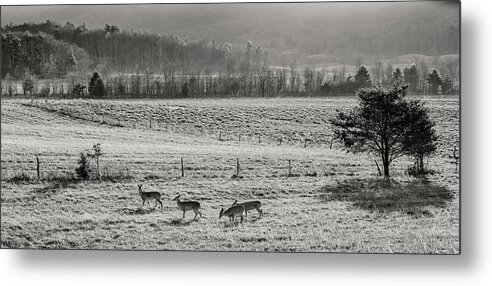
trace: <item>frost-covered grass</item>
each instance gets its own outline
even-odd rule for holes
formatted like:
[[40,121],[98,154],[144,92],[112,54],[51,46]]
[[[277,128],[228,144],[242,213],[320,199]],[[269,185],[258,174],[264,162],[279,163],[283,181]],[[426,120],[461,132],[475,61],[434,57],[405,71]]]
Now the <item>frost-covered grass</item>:
[[[32,107],[28,101],[2,100],[2,146],[1,233],[2,247],[41,248],[139,249],[174,250],[370,252],[423,253],[457,253],[459,249],[459,178],[452,161],[452,138],[458,139],[457,98],[427,101],[443,141],[439,153],[429,161],[429,167],[437,172],[425,180],[409,177],[405,171],[410,162],[402,159],[392,166],[393,182],[383,184],[376,175],[377,170],[369,156],[348,154],[335,144],[333,150],[322,139],[310,141],[306,149],[292,134],[309,131],[312,138],[322,138],[324,133],[331,134],[325,120],[337,108],[344,108],[355,104],[351,98],[332,99],[271,99],[148,101],[43,101]],[[101,168],[110,175],[123,173],[129,175],[122,179],[82,182],[67,179],[73,176],[79,152],[97,142],[101,143],[104,154],[101,160]],[[248,219],[237,227],[231,226],[226,218],[218,219],[220,208],[228,206],[235,200],[259,199],[263,202],[264,217],[259,220],[256,211],[250,211]],[[181,212],[171,199],[177,195],[202,202],[204,218],[192,222],[193,214],[188,212],[186,220],[181,220]],[[165,208],[153,211],[147,204],[142,210],[137,185],[142,182],[144,190],[161,191]],[[261,144],[255,139],[238,141],[234,136],[229,140],[218,141],[215,135],[218,130],[228,130],[231,135],[240,131],[261,130]],[[243,179],[232,179],[237,157],[240,162]],[[42,181],[36,180],[35,155],[41,159]],[[146,111],[156,118],[152,130],[146,124]],[[181,110],[171,119],[163,119],[169,110]],[[185,177],[181,178],[180,157],[185,161]],[[279,144],[276,139],[279,133],[289,139]],[[293,176],[288,177],[288,160],[291,160]],[[143,124],[132,124],[124,118],[134,118]],[[202,133],[196,122],[208,124]],[[191,118],[185,122],[177,123],[182,118]],[[94,120],[92,113],[101,115]]]

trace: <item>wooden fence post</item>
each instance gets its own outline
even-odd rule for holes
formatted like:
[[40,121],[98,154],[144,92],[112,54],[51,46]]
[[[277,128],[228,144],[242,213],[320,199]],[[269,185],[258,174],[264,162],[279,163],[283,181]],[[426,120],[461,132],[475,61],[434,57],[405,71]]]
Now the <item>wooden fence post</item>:
[[222,135],[221,129],[219,132],[219,141],[223,140],[222,139],[221,135]]
[[184,167],[183,158],[181,158],[181,177],[184,177]]
[[152,120],[149,120],[149,129],[152,129]]
[[333,138],[332,136],[330,143],[330,149],[332,149],[333,142]]
[[291,167],[291,160],[290,159],[288,160],[289,166],[289,172],[288,176],[291,177],[292,176]]
[[36,166],[37,174],[37,178],[39,181],[41,177],[40,176],[40,163],[39,158],[40,157],[36,156]]
[[236,177],[239,177],[240,169],[239,158],[237,158],[236,167]]

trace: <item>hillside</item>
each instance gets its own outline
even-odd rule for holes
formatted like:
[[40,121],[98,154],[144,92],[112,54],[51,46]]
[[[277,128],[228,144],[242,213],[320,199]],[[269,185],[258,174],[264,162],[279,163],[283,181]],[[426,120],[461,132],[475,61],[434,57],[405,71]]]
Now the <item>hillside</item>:
[[[185,39],[194,41],[215,39],[219,42],[232,42],[236,49],[242,47],[249,40],[265,48],[269,49],[277,62],[286,61],[296,58],[303,61],[306,56],[319,54],[349,62],[357,56],[385,58],[389,58],[404,54],[415,53],[432,56],[459,53],[459,13],[458,4],[433,2],[375,3],[333,3],[247,4],[193,5],[121,5],[117,6],[93,5],[29,7],[2,7],[2,26],[11,23],[38,22],[50,20],[62,23],[69,21],[77,25],[84,23],[90,28],[99,28],[107,24],[117,25],[124,30],[139,30],[168,35],[176,34]],[[284,54],[289,49],[292,53]]]

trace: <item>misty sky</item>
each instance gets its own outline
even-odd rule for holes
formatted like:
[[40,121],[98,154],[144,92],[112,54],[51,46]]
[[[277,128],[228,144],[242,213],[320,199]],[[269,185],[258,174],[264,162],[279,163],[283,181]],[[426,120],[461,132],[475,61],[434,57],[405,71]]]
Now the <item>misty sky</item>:
[[62,25],[68,22],[78,25],[85,23],[89,29],[103,28],[105,24],[117,25],[122,30],[132,30],[148,32],[164,35],[177,35],[187,41],[215,40],[219,42],[229,42],[239,47],[250,41],[278,54],[290,51],[302,55],[324,54],[341,58],[357,55],[365,55],[377,57],[391,57],[409,53],[431,55],[459,53],[459,2],[425,1],[417,2],[370,2],[302,3],[174,4],[96,5],[6,6],[1,9],[1,26],[11,23],[20,24],[27,22],[43,22],[50,20]]
[[295,20],[310,21],[312,16],[325,15],[335,17],[345,16],[365,17],[368,24],[380,15],[388,13],[402,14],[437,7],[441,7],[458,18],[458,5],[447,2],[426,1],[422,2],[395,2],[383,3],[379,2],[367,3],[352,3],[348,2],[342,3],[268,3],[250,4],[246,3],[230,4],[146,4],[124,5],[57,5],[35,6],[2,6],[1,17],[1,26],[11,23],[18,24],[26,22],[38,22],[48,20],[64,23],[68,21],[77,24],[86,23],[88,27],[98,27],[103,22],[111,22],[127,28],[134,26],[133,28],[152,29],[152,24],[157,20],[152,18],[168,17],[191,21],[198,24],[225,19],[233,19],[236,15],[249,17],[253,20],[264,20],[272,17],[286,21],[295,13]]

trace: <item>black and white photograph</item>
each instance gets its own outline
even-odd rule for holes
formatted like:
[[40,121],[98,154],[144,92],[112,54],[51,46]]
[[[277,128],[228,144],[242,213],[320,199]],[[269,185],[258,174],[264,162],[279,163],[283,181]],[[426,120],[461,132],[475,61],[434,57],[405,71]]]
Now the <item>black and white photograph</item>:
[[324,2],[140,4],[1,5],[1,249],[186,251],[219,252],[386,254],[461,254],[461,3],[457,1]]

